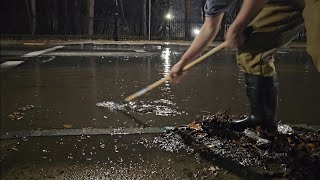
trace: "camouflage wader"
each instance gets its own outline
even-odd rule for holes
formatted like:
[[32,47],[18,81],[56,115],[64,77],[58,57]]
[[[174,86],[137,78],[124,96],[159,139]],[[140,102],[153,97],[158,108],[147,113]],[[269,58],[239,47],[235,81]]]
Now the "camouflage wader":
[[274,62],[274,54],[277,49],[287,44],[295,38],[295,37],[305,26],[307,34],[307,51],[311,56],[318,71],[320,71],[320,0],[280,0],[278,1],[271,1],[267,4],[253,21],[248,28],[249,32],[247,39],[243,47],[239,48],[237,55],[237,62],[239,66],[245,73],[267,77],[273,76],[276,72]]

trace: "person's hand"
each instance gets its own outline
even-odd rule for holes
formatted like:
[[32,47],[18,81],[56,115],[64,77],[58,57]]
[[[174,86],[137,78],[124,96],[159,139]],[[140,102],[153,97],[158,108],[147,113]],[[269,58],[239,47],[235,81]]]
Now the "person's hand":
[[171,82],[175,84],[179,83],[182,75],[183,75],[183,67],[181,62],[176,63],[173,67],[172,67],[170,72]]
[[235,49],[233,48],[237,49],[243,45],[245,41],[245,36],[243,30],[241,30],[231,25],[227,32],[225,36],[225,41],[227,49],[228,48]]

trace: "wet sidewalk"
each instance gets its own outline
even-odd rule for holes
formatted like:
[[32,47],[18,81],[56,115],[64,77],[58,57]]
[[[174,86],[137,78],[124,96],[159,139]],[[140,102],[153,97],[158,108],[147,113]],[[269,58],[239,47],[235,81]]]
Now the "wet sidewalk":
[[[190,152],[183,150],[177,151],[174,149],[167,151],[155,146],[154,139],[158,134],[144,135],[101,135],[91,136],[87,135],[77,136],[51,137],[43,137],[25,138],[13,140],[1,140],[1,178],[6,179],[111,179],[119,180],[126,179],[193,179],[212,179],[218,175],[227,179],[231,177],[236,178],[236,176],[222,170],[218,174],[218,170],[213,170],[214,165],[201,159]],[[168,144],[167,148],[171,148],[171,144]]]
[[[295,128],[295,132],[283,126],[279,128],[288,135],[278,134],[278,140],[273,140],[275,144],[270,144],[269,140],[245,135],[247,130],[243,132],[236,132],[229,129],[226,125],[220,124],[222,121],[213,122],[218,116],[189,124],[175,129],[169,128],[157,132],[154,128],[143,128],[127,130],[120,129],[110,132],[104,131],[94,134],[94,130],[84,129],[81,136],[78,131],[74,133],[37,134],[33,137],[29,136],[17,137],[2,136],[1,143],[1,154],[0,158],[1,166],[1,179],[113,179],[117,180],[128,179],[160,179],[182,179],[287,179],[308,177],[308,179],[316,179],[319,175],[315,169],[320,162],[314,159],[319,157],[319,131]],[[71,129],[64,132],[75,132],[75,130]]]

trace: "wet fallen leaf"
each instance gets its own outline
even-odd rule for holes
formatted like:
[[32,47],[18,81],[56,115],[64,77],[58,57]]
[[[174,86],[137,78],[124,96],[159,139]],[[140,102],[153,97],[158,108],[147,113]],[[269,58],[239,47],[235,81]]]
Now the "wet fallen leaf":
[[62,126],[65,128],[70,128],[74,127],[70,124],[66,124]]
[[208,171],[210,171],[210,173],[215,173],[216,174],[218,170],[219,172],[220,168],[217,166],[212,166],[208,168]]
[[11,118],[15,118],[15,116],[11,114],[8,116]]
[[207,145],[208,148],[212,148],[216,147],[212,144]]
[[310,143],[306,144],[306,149],[309,151],[314,151],[316,147],[314,144]]
[[197,123],[194,121],[188,125],[188,129],[189,128],[196,130],[202,130],[202,126],[198,123]]
[[21,140],[25,142],[29,141],[28,140],[26,137],[22,137]]
[[211,112],[203,110],[200,110],[200,112],[211,114],[213,114]]
[[288,137],[287,140],[289,145],[293,146],[294,144],[294,143],[290,137]]

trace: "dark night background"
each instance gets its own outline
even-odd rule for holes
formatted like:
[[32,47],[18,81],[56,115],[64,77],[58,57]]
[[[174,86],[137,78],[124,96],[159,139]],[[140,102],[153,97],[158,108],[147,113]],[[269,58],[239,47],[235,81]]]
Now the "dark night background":
[[[147,39],[149,34],[149,0],[7,0],[2,1],[1,12],[1,36],[4,37],[50,37],[54,36],[71,37],[83,37],[112,39],[116,40],[120,39],[124,40],[135,39]],[[206,0],[151,0],[152,4],[151,10],[151,33],[152,39],[174,39],[191,40],[194,36],[192,30],[196,28],[200,28],[203,22],[203,7]],[[221,29],[217,39],[222,39],[225,31],[228,26],[234,19],[241,5],[241,1],[239,1],[233,11],[227,12],[224,18]],[[164,18],[169,11],[174,16],[170,21]]]

